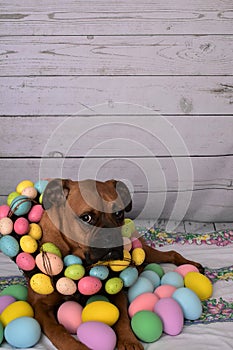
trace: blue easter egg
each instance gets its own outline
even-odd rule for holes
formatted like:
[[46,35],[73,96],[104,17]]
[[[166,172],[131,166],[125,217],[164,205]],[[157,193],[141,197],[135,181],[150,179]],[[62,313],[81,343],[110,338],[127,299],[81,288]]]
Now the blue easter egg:
[[195,320],[199,319],[202,313],[202,305],[200,300],[198,296],[191,289],[184,287],[178,289],[173,293],[172,298],[176,300],[178,302],[182,309],[184,316],[185,319],[191,320]]
[[38,180],[38,181],[34,183],[34,186],[36,189],[40,194],[43,193],[48,183],[48,181],[46,180]]
[[20,248],[18,242],[14,237],[7,235],[0,238],[0,251],[2,251],[2,253],[11,258],[15,257],[18,253]]
[[138,270],[134,267],[128,267],[122,271],[119,276],[123,281],[124,285],[124,287],[130,287],[135,283],[138,278]]
[[179,273],[171,271],[164,274],[161,279],[161,285],[171,285],[177,288],[185,287],[184,286],[184,280],[182,276]]
[[89,275],[95,277],[99,278],[100,280],[104,280],[108,277],[109,273],[109,268],[108,270],[107,266],[95,266],[91,268],[89,272]]
[[154,288],[152,282],[146,278],[144,277],[139,277],[135,283],[129,288],[128,293],[128,298],[130,303],[138,296],[144,293],[149,292],[153,292]]
[[152,283],[155,289],[156,288],[160,285],[160,279],[159,275],[155,272],[150,270],[147,270],[143,271],[140,275],[140,277],[144,277],[150,280]]
[[63,260],[65,266],[67,267],[71,265],[79,264],[82,265],[82,260],[77,256],[70,254],[66,256],[65,256]]
[[17,217],[18,216],[22,216],[28,213],[31,208],[32,204],[30,200],[29,200],[27,196],[19,195],[21,196],[16,197],[11,203],[11,209]]

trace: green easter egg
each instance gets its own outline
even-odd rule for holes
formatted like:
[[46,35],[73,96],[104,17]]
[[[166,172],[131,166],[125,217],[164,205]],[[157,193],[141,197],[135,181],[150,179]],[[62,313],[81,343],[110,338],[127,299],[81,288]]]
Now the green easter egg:
[[98,301],[104,301],[109,302],[109,300],[106,296],[102,295],[97,295],[99,294],[95,295],[94,295],[89,298],[86,303],[86,305],[87,305],[93,302]]
[[64,273],[65,277],[67,277],[73,280],[78,280],[82,278],[85,274],[85,270],[83,266],[79,264],[73,264],[75,265],[70,265],[65,269]]
[[8,196],[7,198],[7,202],[8,206],[11,206],[12,201],[21,194],[18,194],[20,193],[13,191],[15,192],[11,192]]
[[138,312],[132,317],[131,322],[131,326],[133,331],[138,338],[142,341],[147,343],[151,343],[154,342],[160,338],[162,334],[163,330],[163,325],[161,320],[158,315],[151,311],[144,310]]
[[122,287],[123,289],[124,284],[122,279],[118,277],[113,277],[108,280],[105,285],[105,289],[108,294],[116,294],[121,291]]
[[2,343],[4,336],[4,332],[2,323],[0,321],[0,345]]
[[144,269],[144,271],[149,270],[156,272],[158,274],[160,278],[164,275],[164,271],[162,267],[158,264],[154,263],[151,263],[147,265]]
[[60,249],[54,244],[50,242],[47,242],[43,244],[42,245],[40,249],[41,253],[42,251],[44,252],[51,253],[56,255],[60,257],[61,259],[62,257],[62,255]]
[[125,218],[124,223],[124,224],[121,229],[122,236],[125,237],[130,238],[132,234],[135,230],[136,229],[133,220],[129,219],[130,218]]
[[14,284],[16,285],[11,285],[5,288],[1,291],[0,296],[4,295],[8,295],[12,296],[16,299],[18,300],[25,301],[27,300],[28,293],[28,289],[24,286],[19,284]]

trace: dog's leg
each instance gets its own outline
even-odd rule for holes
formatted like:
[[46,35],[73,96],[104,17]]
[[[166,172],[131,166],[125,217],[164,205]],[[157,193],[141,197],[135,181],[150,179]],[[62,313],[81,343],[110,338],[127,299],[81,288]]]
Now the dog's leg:
[[114,329],[117,335],[118,342],[117,345],[117,349],[120,350],[142,350],[144,349],[142,345],[139,341],[135,336],[132,331],[128,314],[128,303],[127,298],[124,292],[121,292],[117,294],[112,296],[111,301],[112,301],[114,305],[116,305],[119,310],[120,314],[119,320],[117,322],[114,326]]

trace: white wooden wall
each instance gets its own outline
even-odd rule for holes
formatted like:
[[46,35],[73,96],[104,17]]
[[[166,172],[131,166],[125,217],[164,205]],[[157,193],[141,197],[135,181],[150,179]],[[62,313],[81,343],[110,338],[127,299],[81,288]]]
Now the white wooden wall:
[[0,203],[4,202],[6,196],[20,180],[28,178],[36,181],[41,177],[70,177],[74,179],[89,177],[101,179],[116,178],[125,180],[134,195],[134,215],[146,219],[189,220],[207,222],[233,222],[233,5],[232,0],[124,0],[43,0],[39,1],[23,0],[0,0],[0,196]]

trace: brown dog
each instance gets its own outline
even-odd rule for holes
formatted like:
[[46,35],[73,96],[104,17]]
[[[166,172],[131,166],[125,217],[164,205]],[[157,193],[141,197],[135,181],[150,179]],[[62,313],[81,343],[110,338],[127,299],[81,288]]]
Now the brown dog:
[[[123,258],[123,245],[121,233],[121,227],[124,221],[124,212],[130,211],[132,206],[130,194],[126,186],[121,182],[113,180],[102,182],[91,180],[77,182],[55,179],[48,184],[43,196],[43,205],[46,210],[40,222],[43,232],[42,242],[53,242],[61,251],[63,256],[70,254],[78,255],[87,267],[98,261],[105,261]],[[33,305],[35,312],[35,317],[40,323],[45,334],[59,350],[87,350],[86,346],[82,344],[69,334],[62,325],[59,325],[56,319],[56,311],[58,306],[68,298],[55,291],[49,295],[39,295],[29,288],[29,302]],[[117,350],[142,350],[143,347],[131,331],[130,323],[127,312],[127,300],[123,291],[112,297],[112,301],[118,308],[120,312],[120,317],[114,327],[118,338]],[[160,252],[145,245],[142,238],[143,248],[146,253],[146,263],[156,262],[161,263],[173,263],[177,265],[188,263],[193,264],[201,270],[202,268],[200,264],[187,260],[175,251]],[[80,294],[71,298],[80,302]]]

